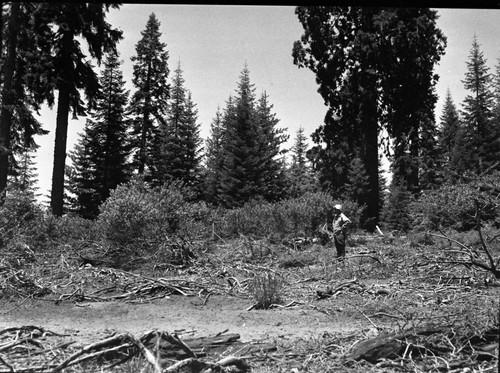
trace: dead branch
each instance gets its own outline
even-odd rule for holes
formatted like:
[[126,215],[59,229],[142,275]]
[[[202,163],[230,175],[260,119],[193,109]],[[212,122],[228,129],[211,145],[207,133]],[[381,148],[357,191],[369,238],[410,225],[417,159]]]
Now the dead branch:
[[97,342],[89,345],[80,350],[72,355],[66,359],[55,368],[51,373],[55,373],[60,371],[68,366],[75,360],[81,356],[86,354],[94,350],[111,345],[116,342],[121,343],[127,339],[128,334],[124,333],[125,334],[120,334]]
[[[443,238],[458,245],[459,249],[458,253],[469,255],[469,261],[461,260],[453,260],[441,261],[441,263],[463,265],[467,267],[474,266],[490,272],[498,279],[500,279],[500,271],[497,266],[500,261],[500,257],[495,264],[495,260],[489,250],[481,230],[480,219],[480,210],[478,201],[476,199],[476,230],[479,236],[482,250],[486,256],[489,264],[485,263],[482,261],[478,260],[479,255],[471,248],[459,241],[448,236],[442,232],[440,235],[432,233],[429,234],[439,238]],[[449,253],[453,253],[455,250],[445,250]]]
[[43,348],[43,345],[39,342],[32,338],[26,338],[18,340],[9,343],[3,344],[5,345],[0,346],[0,352],[6,351],[18,345],[25,344],[31,344],[39,348]]
[[500,278],[500,273],[497,269],[495,265],[495,262],[487,246],[482,233],[481,227],[480,212],[479,202],[476,198],[475,202],[476,212],[476,227],[481,243],[483,250],[485,253],[490,263],[490,269],[494,274],[496,278]]
[[233,366],[239,369],[238,372],[248,372],[250,368],[248,364],[242,359],[234,356],[230,356],[222,359],[215,363],[205,362],[199,360],[195,358],[188,358],[180,361],[172,365],[163,371],[167,373],[184,372],[188,371],[197,372],[206,371],[204,370],[210,369],[215,372],[226,372],[227,370],[223,368]]
[[15,372],[15,371],[12,365],[11,366],[8,362],[7,363],[1,355],[0,357],[0,363],[1,363],[8,368],[10,372]]

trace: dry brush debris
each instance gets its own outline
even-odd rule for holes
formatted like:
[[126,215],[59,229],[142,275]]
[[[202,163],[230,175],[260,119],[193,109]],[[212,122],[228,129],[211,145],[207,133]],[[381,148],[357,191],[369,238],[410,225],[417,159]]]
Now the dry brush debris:
[[[67,340],[66,336],[35,326],[24,326],[17,328],[10,328],[0,331],[0,364],[6,368],[0,372],[61,372],[76,366],[85,367],[94,366],[106,371],[137,358],[143,359],[155,373],[166,372],[247,372],[251,369],[245,359],[253,355],[275,350],[275,346],[264,343],[255,343],[247,344],[239,341],[239,334],[226,334],[222,333],[212,336],[182,340],[175,334],[154,330],[137,337],[129,333],[122,333],[110,336],[80,348],[72,347],[74,341]],[[218,355],[221,356],[216,362],[206,361]],[[228,349],[233,353],[228,356],[222,356]],[[61,343],[61,337],[66,339]]]

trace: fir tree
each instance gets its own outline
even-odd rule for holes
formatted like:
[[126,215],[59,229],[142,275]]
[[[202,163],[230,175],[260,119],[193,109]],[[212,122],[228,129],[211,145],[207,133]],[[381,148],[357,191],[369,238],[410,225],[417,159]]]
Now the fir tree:
[[365,169],[362,161],[359,157],[355,156],[351,161],[349,167],[347,178],[347,183],[344,188],[344,192],[343,194],[345,198],[353,201],[360,205],[366,204],[366,199],[368,194],[367,191],[369,191],[369,179]]
[[159,150],[156,161],[157,165],[157,170],[154,179],[160,182],[171,181],[179,181],[185,185],[196,189],[199,185],[200,181],[200,169],[202,146],[202,140],[199,134],[200,130],[200,126],[197,122],[197,110],[192,98],[191,92],[185,89],[180,62],[177,69],[176,68],[171,88],[171,97],[169,101],[169,109],[166,121],[162,120],[160,125]]
[[105,53],[116,50],[116,44],[122,37],[122,32],[113,28],[106,20],[106,14],[110,8],[120,8],[118,3],[86,3],[76,2],[56,3],[48,2],[39,4],[33,20],[37,50],[39,51],[37,65],[43,67],[32,76],[34,84],[37,88],[37,101],[47,101],[51,107],[54,102],[54,91],[58,90],[53,173],[51,195],[51,206],[53,214],[60,217],[63,213],[66,160],[66,145],[70,110],[75,118],[79,115],[87,115],[81,96],[83,90],[88,101],[89,107],[93,106],[95,97],[99,88],[98,79],[90,60],[84,53],[79,39],[85,40],[88,47],[89,56],[100,64]]
[[438,144],[437,140],[438,132],[435,122],[434,115],[430,116],[425,114],[421,114],[420,118],[418,142],[419,142],[418,151],[418,190],[427,190],[436,188],[444,182],[444,176],[441,163],[439,159],[440,157]]
[[409,206],[412,196],[404,182],[393,177],[382,213],[382,220],[387,228],[391,230],[401,231],[405,232],[411,229],[411,217],[409,211]]
[[34,152],[31,148],[26,146],[22,151],[18,153],[14,168],[16,169],[12,172],[8,189],[21,191],[22,193],[31,197],[34,202],[37,196],[38,198],[37,189],[38,175],[34,160],[35,156]]
[[499,152],[497,148],[498,140],[498,132],[492,122],[492,114],[494,103],[494,98],[491,90],[492,78],[488,68],[482,51],[476,37],[474,37],[472,46],[467,63],[467,69],[463,83],[466,90],[471,92],[464,100],[461,115],[463,122],[463,129],[460,134],[461,138],[457,145],[466,149],[459,148],[454,152],[457,157],[461,153],[468,156],[459,161],[454,160],[457,167],[460,163],[462,168],[455,169],[458,173],[462,173],[468,170],[478,173],[484,172],[498,160]]
[[289,197],[294,198],[298,197],[304,194],[304,193],[313,191],[317,188],[313,172],[307,157],[308,146],[307,143],[307,139],[304,133],[304,128],[300,127],[297,131],[294,143],[291,149],[291,163],[288,172],[288,191],[287,193]]
[[118,58],[118,54],[112,53],[107,56],[100,80],[101,89],[96,99],[96,109],[92,116],[92,120],[88,120],[83,133],[71,156],[74,166],[70,174],[72,193],[77,196],[77,209],[85,218],[95,218],[98,213],[98,206],[109,197],[111,190],[116,188],[120,184],[128,181],[131,175],[131,170],[129,161],[130,149],[129,129],[130,125],[125,115],[128,98],[128,92],[124,89],[125,84],[120,66],[122,62]]
[[452,171],[450,168],[450,164],[460,126],[459,116],[458,111],[452,99],[450,90],[448,89],[447,91],[438,129],[438,137],[439,159],[446,179],[450,179]]
[[267,93],[264,91],[260,98],[256,107],[256,118],[259,130],[257,147],[258,167],[257,173],[259,178],[256,183],[259,188],[254,192],[268,201],[276,201],[284,197],[285,193],[285,174],[284,159],[283,154],[286,152],[281,149],[281,145],[287,141],[286,129],[278,128],[279,121],[272,111],[273,106],[269,103]]
[[224,132],[223,157],[218,193],[218,197],[222,204],[227,207],[239,206],[252,199],[262,199],[273,201],[281,198],[282,183],[284,179],[283,173],[284,167],[283,160],[279,158],[281,144],[286,138],[282,130],[276,128],[278,121],[271,111],[272,107],[268,102],[266,94],[256,104],[255,89],[250,80],[248,67],[246,65],[241,74],[235,99],[226,110],[223,123]]
[[131,175],[129,159],[131,148],[129,135],[130,129],[130,123],[126,115],[126,110],[129,92],[125,90],[125,83],[121,69],[121,62],[117,53],[109,53],[100,80],[101,89],[96,100],[96,108],[93,116],[93,131],[96,137],[98,148],[94,162],[96,166],[96,177],[98,181],[97,189],[102,201],[108,198],[111,190],[116,188],[120,184],[128,181]]
[[[34,139],[34,135],[43,135],[49,133],[43,129],[41,123],[33,116],[33,111],[39,110],[40,106],[35,97],[34,88],[28,84],[33,73],[34,66],[43,66],[35,56],[37,50],[32,26],[33,14],[40,5],[36,3],[11,3],[8,8],[8,26],[5,34],[6,38],[6,55],[0,57],[3,61],[3,75],[0,83],[2,90],[0,100],[3,104],[0,116],[0,205],[2,201],[1,194],[6,185],[8,175],[12,172],[16,173],[16,158],[23,157],[38,147]],[[28,25],[20,28],[19,25]],[[1,47],[0,42],[0,51],[4,51]]]
[[258,160],[257,153],[259,128],[257,124],[255,108],[255,87],[250,83],[249,69],[245,66],[241,74],[233,108],[228,108],[225,118],[225,127],[226,131],[223,151],[224,157],[221,175],[221,182],[219,191],[222,204],[226,207],[240,206],[256,196],[258,173]]
[[92,219],[98,216],[99,210],[99,206],[102,201],[97,190],[98,181],[96,176],[97,172],[95,160],[99,145],[96,136],[96,132],[92,130],[93,124],[91,120],[87,120],[84,129],[70,154],[70,158],[72,161],[72,166],[67,166],[66,170],[67,180],[66,187],[69,193],[67,199],[69,210],[77,213],[84,218]]
[[149,18],[145,30],[141,32],[142,38],[136,45],[136,55],[130,59],[134,62],[133,69],[133,77],[132,82],[136,89],[132,96],[130,104],[130,110],[134,120],[135,150],[136,148],[135,160],[139,174],[143,176],[157,155],[159,141],[157,137],[159,136],[158,123],[167,113],[169,94],[168,76],[169,72],[168,63],[168,53],[165,49],[167,45],[161,41],[160,23],[153,12]]
[[493,81],[493,85],[494,105],[492,115],[492,127],[494,139],[494,143],[491,149],[498,154],[498,159],[500,159],[500,57],[497,61],[497,64],[495,68],[495,72]]
[[494,105],[493,114],[494,120],[497,126],[500,126],[500,58],[497,59],[497,64],[495,68],[495,73],[493,83]]
[[[215,204],[219,204],[219,190],[221,187],[221,176],[224,160],[223,146],[225,138],[224,116],[219,106],[211,124],[210,136],[206,141],[206,165],[205,188],[205,200],[210,203]],[[231,108],[231,102],[232,98],[230,96],[227,106]]]
[[198,111],[192,97],[191,91],[188,90],[186,99],[185,124],[183,128],[184,158],[184,164],[183,169],[184,171],[183,182],[187,185],[197,190],[197,195],[200,196],[201,192],[199,188],[201,184],[201,162],[203,155],[203,149],[202,145],[203,141],[200,135],[200,125],[198,122]]

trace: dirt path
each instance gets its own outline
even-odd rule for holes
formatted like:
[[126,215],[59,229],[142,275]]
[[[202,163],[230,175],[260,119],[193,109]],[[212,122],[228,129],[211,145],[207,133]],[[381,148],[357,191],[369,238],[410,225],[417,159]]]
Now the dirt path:
[[38,301],[23,305],[14,309],[13,305],[3,305],[0,314],[0,328],[28,325],[40,326],[55,332],[70,334],[82,343],[94,341],[113,332],[130,332],[138,335],[153,329],[171,332],[177,331],[190,332],[197,336],[207,336],[226,331],[241,334],[241,341],[262,340],[284,337],[284,338],[313,337],[323,332],[337,333],[358,330],[364,326],[359,320],[346,320],[339,317],[328,316],[306,305],[283,309],[259,310],[245,311],[252,303],[248,300],[233,297],[217,296],[210,297],[204,306],[202,299],[195,297],[171,296],[167,299],[159,299],[148,303],[106,302],[77,304],[68,302],[57,305],[48,301]]

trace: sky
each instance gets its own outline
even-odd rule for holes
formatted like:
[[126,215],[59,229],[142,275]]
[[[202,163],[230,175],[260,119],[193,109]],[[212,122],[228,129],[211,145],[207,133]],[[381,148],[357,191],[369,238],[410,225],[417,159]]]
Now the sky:
[[[193,101],[196,105],[201,137],[205,139],[210,135],[210,126],[218,107],[223,109],[229,96],[234,94],[243,68],[247,66],[250,72],[250,78],[258,98],[265,90],[281,128],[286,128],[290,138],[286,146],[290,148],[298,130],[301,126],[308,138],[323,121],[327,109],[319,93],[314,73],[293,64],[292,51],[293,43],[301,37],[303,29],[296,15],[294,6],[206,5],[134,4],[126,3],[118,10],[111,10],[107,17],[109,23],[123,31],[123,38],[118,45],[126,87],[133,92],[131,57],[135,55],[135,46],[141,38],[150,14],[154,12],[160,23],[161,41],[165,43],[169,56],[170,79],[179,62],[185,79],[185,88],[191,91]],[[492,73],[500,57],[500,9],[436,9],[439,16],[437,25],[448,39],[446,51],[435,71],[440,77],[436,90],[439,97],[435,112],[438,123],[446,91],[450,90],[453,100],[459,109],[467,93],[463,88],[466,64],[475,35]],[[46,199],[51,186],[56,109],[43,108],[39,118],[44,128],[50,131],[49,135],[36,137],[39,147],[36,157],[39,193]],[[68,156],[82,131],[86,119],[72,120],[70,115],[67,146]]]

